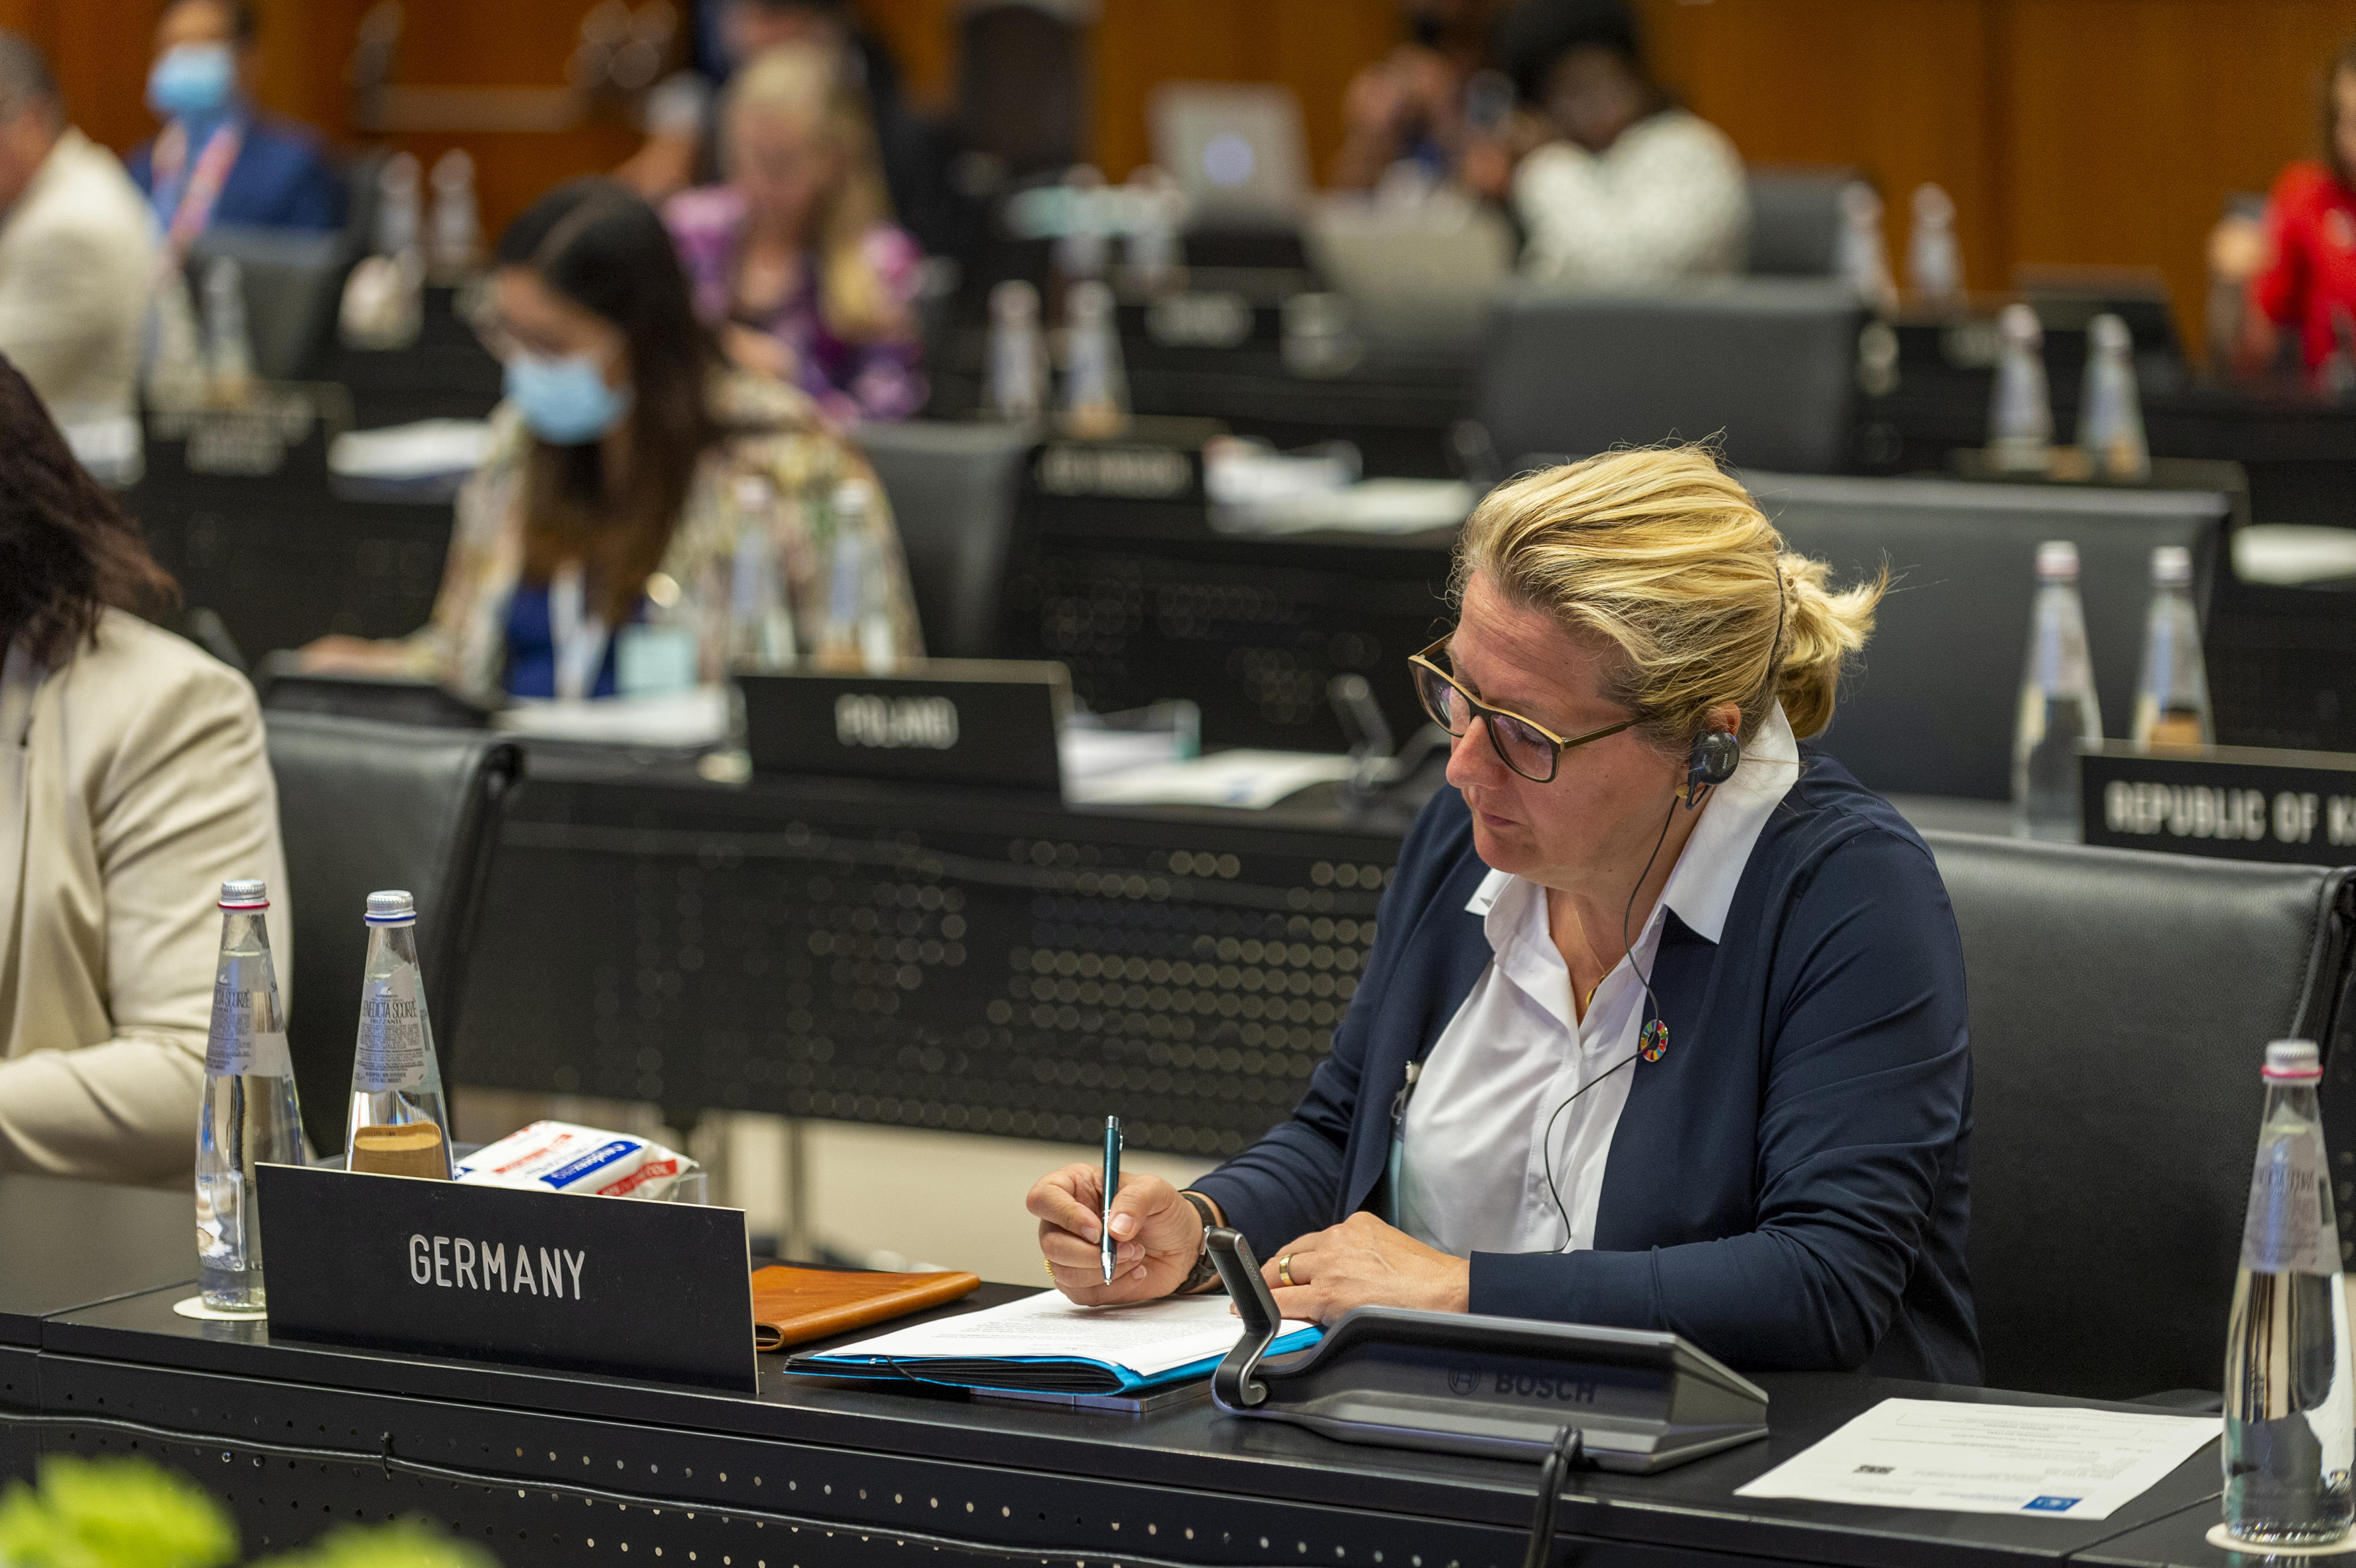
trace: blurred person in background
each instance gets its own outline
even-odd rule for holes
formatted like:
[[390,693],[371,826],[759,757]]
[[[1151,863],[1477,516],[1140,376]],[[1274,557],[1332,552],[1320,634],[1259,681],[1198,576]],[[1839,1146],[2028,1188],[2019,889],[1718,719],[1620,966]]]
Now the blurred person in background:
[[960,255],[975,238],[977,216],[948,178],[950,150],[941,134],[910,105],[902,91],[897,66],[878,40],[857,25],[851,0],[701,0],[696,5],[695,66],[666,80],[649,95],[645,114],[648,141],[615,175],[651,201],[721,179],[721,92],[741,67],[781,45],[801,45],[834,52],[843,59],[849,81],[863,94],[892,209],[928,254]]
[[0,1171],[184,1185],[190,1179],[220,926],[215,899],[224,879],[262,877],[282,907],[273,911],[280,986],[291,983],[284,858],[261,712],[244,677],[136,613],[164,608],[176,591],[116,503],[75,460],[23,375],[0,359]]
[[1467,88],[1483,65],[1496,0],[1407,0],[1401,7],[1408,36],[1384,58],[1362,69],[1350,82],[1344,101],[1344,141],[1333,164],[1330,184],[1337,189],[1371,190],[1395,163],[1416,165],[1432,184],[1455,178],[1471,145],[1484,138],[1490,128],[1471,122],[1482,118],[1477,106],[1468,118]]
[[2225,283],[2244,285],[2245,302],[2231,356],[2237,371],[2248,375],[2274,369],[2288,344],[2296,346],[2298,362],[2313,376],[2338,354],[2356,376],[2356,38],[2341,47],[2326,70],[2322,101],[2323,159],[2294,161],[2278,175],[2260,220],[2229,218],[2211,236],[2211,274]]
[[921,255],[912,237],[894,224],[862,97],[844,71],[840,53],[804,44],[772,48],[736,75],[724,98],[723,155],[729,183],[686,191],[666,202],[663,212],[685,265],[699,316],[718,333],[731,360],[799,387],[837,424],[909,418],[926,401],[914,307]]
[[251,0],[166,0],[156,27],[154,60],[147,85],[147,105],[165,124],[156,138],[132,153],[130,175],[148,194],[173,254],[179,258],[211,224],[327,231],[342,228],[346,210],[345,184],[310,129],[258,110],[252,99],[258,62],[256,16]]
[[113,155],[71,126],[49,69],[38,50],[19,36],[0,30],[0,352],[14,361],[59,424],[78,432],[134,416],[142,329],[155,268],[155,227],[143,199]]
[[[884,616],[895,657],[922,656],[902,551],[885,502],[863,458],[828,428],[807,396],[772,377],[726,363],[712,335],[696,317],[672,242],[655,210],[617,182],[590,177],[560,185],[511,222],[498,249],[485,340],[506,365],[507,399],[493,414],[489,455],[461,493],[444,581],[429,625],[402,640],[326,637],[305,650],[312,670],[406,673],[436,681],[482,700],[616,695],[616,632],[633,623],[676,613],[710,629],[720,623],[747,528],[766,527],[802,653],[823,655],[839,562],[860,564],[859,597]],[[835,499],[847,480],[865,486],[859,536],[842,544]],[[719,650],[706,639],[699,675],[719,678]]]
[[1527,236],[1522,271],[1533,277],[1575,286],[1626,286],[1736,274],[1745,265],[1750,214],[1747,177],[1740,156],[1724,134],[1675,103],[1649,72],[1635,16],[1623,0],[1526,0],[1499,22],[1495,49],[1525,107],[1515,124],[1522,155],[1509,168],[1494,159],[1467,169],[1474,187],[1508,199]]

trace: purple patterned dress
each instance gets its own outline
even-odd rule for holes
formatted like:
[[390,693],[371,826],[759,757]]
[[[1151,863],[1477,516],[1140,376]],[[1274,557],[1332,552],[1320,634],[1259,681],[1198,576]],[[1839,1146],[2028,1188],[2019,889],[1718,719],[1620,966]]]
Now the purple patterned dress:
[[[662,213],[689,278],[698,315],[717,330],[732,320],[766,331],[793,350],[798,382],[834,424],[908,419],[924,404],[928,392],[920,367],[921,349],[914,336],[849,343],[829,330],[820,307],[819,270],[806,255],[800,282],[791,295],[765,318],[752,319],[734,312],[733,296],[737,247],[746,219],[745,202],[734,188],[720,185],[683,191],[665,203]],[[865,255],[890,296],[901,303],[912,323],[921,252],[912,238],[897,226],[884,222],[870,229],[862,242]]]

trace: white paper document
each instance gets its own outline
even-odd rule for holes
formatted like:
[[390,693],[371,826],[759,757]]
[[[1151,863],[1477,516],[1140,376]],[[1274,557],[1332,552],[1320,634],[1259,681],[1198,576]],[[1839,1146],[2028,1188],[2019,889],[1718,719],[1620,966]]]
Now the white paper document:
[[[828,1358],[1066,1359],[1105,1362],[1147,1377],[1226,1355],[1243,1332],[1225,1294],[1171,1298],[1119,1307],[1084,1307],[1052,1291],[980,1311],[909,1327],[827,1352]],[[1280,1336],[1311,1328],[1311,1325],[1286,1321]]]
[[2075,1409],[1890,1399],[1852,1420],[1826,1438],[1736,1490],[1739,1497],[1796,1498],[1924,1509],[2024,1514],[2069,1519],[2106,1519],[2220,1435],[2219,1419]]
[[1185,804],[1263,809],[1311,785],[1346,779],[1355,765],[1348,756],[1238,748],[1187,760],[1153,763],[1074,779],[1066,776],[1064,793],[1068,801],[1091,804]]

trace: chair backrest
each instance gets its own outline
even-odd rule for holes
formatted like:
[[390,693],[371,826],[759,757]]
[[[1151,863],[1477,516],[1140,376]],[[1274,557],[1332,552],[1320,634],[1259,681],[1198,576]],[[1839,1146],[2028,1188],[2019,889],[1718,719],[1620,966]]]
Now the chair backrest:
[[460,1036],[457,1008],[503,797],[520,774],[521,755],[515,744],[486,734],[276,711],[267,715],[268,748],[277,787],[294,925],[294,993],[288,1031],[307,1132],[320,1153],[341,1149],[367,936],[361,916],[369,891],[406,887],[416,898],[418,947],[427,1008],[446,1081],[451,1080]]
[[1859,670],[1845,682],[1832,727],[1820,743],[1871,788],[1890,792],[2008,799],[2017,703],[2036,587],[2034,558],[2040,541],[2066,538],[2078,545],[2090,648],[2106,734],[2124,736],[2131,712],[2150,590],[2150,551],[2159,543],[2189,546],[2197,563],[2210,560],[2230,502],[2214,492],[2076,489],[1955,481],[1753,475],[1745,478],[1793,551],[1829,561],[1844,584],[1890,568],[1897,585],[1884,600]]
[[913,422],[900,424],[862,424],[854,436],[874,467],[889,501],[905,548],[926,652],[935,657],[984,658],[997,654],[1007,556],[1025,456],[1036,437],[1021,427],[979,424]]
[[1012,177],[1062,170],[1085,157],[1088,145],[1092,73],[1083,9],[1076,5],[1046,6],[1031,0],[980,0],[965,7],[959,19],[956,124],[962,144],[994,159]]
[[296,380],[310,375],[326,351],[337,317],[344,280],[355,260],[341,231],[315,232],[218,225],[207,231],[189,249],[188,268],[192,294],[201,301],[201,279],[206,266],[215,257],[233,257],[240,264],[250,341],[256,372],[267,380]]
[[1729,459],[1745,466],[1794,472],[1836,472],[1848,466],[1858,344],[1865,313],[1852,291],[1838,283],[1783,278],[1723,280],[1668,293],[1548,293],[1522,284],[1505,292],[1493,316],[1476,379],[1475,413],[1509,471],[1532,456],[1583,456],[1623,444],[1645,445],[1674,437],[1695,440],[1722,431]]
[[1748,269],[1752,275],[1828,277],[1837,274],[1844,221],[1841,193],[1860,177],[1853,169],[1752,169],[1748,180],[1751,218],[1748,249]]
[[[1975,1086],[1969,1262],[1989,1386],[2083,1397],[2125,1398],[2177,1388],[2218,1389],[2263,1096],[2258,1071],[2268,1039],[2344,1034],[2355,872],[1928,833],[1962,936],[1967,973]],[[2356,1050],[2329,1057],[2335,1079],[2356,1071]]]

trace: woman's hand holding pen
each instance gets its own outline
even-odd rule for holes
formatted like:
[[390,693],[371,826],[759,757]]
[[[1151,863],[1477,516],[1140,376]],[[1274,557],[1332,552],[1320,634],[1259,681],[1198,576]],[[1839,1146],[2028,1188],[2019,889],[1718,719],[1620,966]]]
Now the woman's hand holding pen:
[[1103,1281],[1099,1245],[1103,1174],[1098,1165],[1079,1162],[1049,1174],[1032,1187],[1025,1207],[1039,1221],[1039,1242],[1055,1285],[1074,1302],[1091,1305],[1151,1300],[1170,1294],[1192,1270],[1201,1251],[1203,1229],[1199,1214],[1167,1180],[1136,1173],[1123,1173],[1114,1202],[1111,1230],[1117,1244],[1115,1279]]

